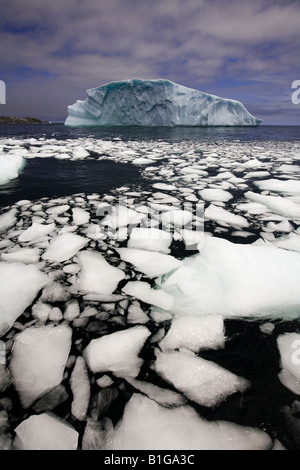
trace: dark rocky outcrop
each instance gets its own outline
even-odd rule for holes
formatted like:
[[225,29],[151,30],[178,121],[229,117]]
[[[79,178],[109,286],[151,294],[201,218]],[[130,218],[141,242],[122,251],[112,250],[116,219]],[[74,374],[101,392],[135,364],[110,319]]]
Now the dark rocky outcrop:
[[36,118],[26,117],[20,118],[13,116],[0,116],[0,123],[8,123],[33,124],[37,123],[37,124],[41,123],[46,124],[50,123],[47,121],[43,121]]

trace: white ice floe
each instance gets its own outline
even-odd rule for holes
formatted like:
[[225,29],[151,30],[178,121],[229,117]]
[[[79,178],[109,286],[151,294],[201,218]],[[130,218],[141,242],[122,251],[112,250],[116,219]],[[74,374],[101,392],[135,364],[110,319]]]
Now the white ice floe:
[[219,314],[225,317],[252,317],[282,318],[288,320],[299,317],[300,299],[299,285],[300,281],[300,254],[275,247],[270,243],[265,243],[248,245],[232,243],[224,239],[212,237],[206,237],[200,254],[182,260],[182,265],[169,276],[165,276],[162,283],[157,292],[163,292],[171,295],[166,310],[173,312],[176,316],[193,315]]
[[74,368],[71,375],[70,382],[73,398],[71,406],[71,412],[74,417],[80,421],[86,420],[90,397],[90,382],[87,368],[85,360],[79,355],[76,360]]
[[248,221],[243,217],[239,215],[234,214],[227,210],[221,207],[217,207],[216,205],[212,204],[205,210],[204,216],[206,220],[210,220],[215,221],[221,224],[224,223],[229,225],[235,228],[245,228],[249,227]]
[[300,181],[296,180],[288,180],[268,179],[270,180],[259,181],[255,182],[255,184],[261,191],[265,191],[266,190],[285,194],[294,195],[300,195]]
[[230,395],[237,392],[243,392],[249,387],[250,383],[245,379],[240,377],[212,362],[197,356],[190,352],[180,351],[171,351],[163,352],[157,351],[154,367],[157,373],[174,386],[178,390],[182,392],[186,397],[202,406],[212,407],[216,406],[226,399]]
[[78,290],[85,293],[104,294],[112,294],[116,289],[120,281],[125,278],[125,273],[121,270],[110,265],[100,253],[93,251],[83,251],[77,254],[82,269],[78,275],[76,286]]
[[203,200],[211,202],[217,201],[226,202],[233,198],[233,197],[230,192],[226,191],[222,189],[212,188],[209,188],[198,191],[200,196]]
[[249,191],[245,193],[245,198],[251,200],[249,201],[260,203],[264,205],[275,214],[278,214],[288,218],[293,219],[300,220],[300,205],[293,201],[285,197],[277,196],[273,196],[263,195],[255,193]]
[[300,235],[297,234],[293,232],[286,235],[285,235],[275,239],[272,243],[274,245],[280,248],[282,248],[288,250],[300,252]]
[[39,239],[53,232],[55,228],[55,223],[45,224],[33,222],[31,226],[21,233],[18,239],[19,242],[35,242]]
[[72,209],[73,221],[75,225],[83,225],[88,223],[90,218],[90,214],[85,210],[81,208],[77,207]]
[[138,356],[146,340],[151,333],[145,326],[136,326],[130,328],[112,333],[92,340],[84,350],[84,356],[90,369],[93,373],[104,372],[111,372],[118,377],[129,377],[136,378],[144,361]]
[[0,287],[0,335],[4,334],[12,325],[17,318],[22,315],[25,310],[33,301],[39,292],[51,279],[46,274],[41,272],[36,266],[15,262],[0,262],[0,276],[1,280]]
[[4,185],[8,183],[12,180],[17,178],[25,165],[25,159],[20,155],[0,154],[0,185]]
[[65,233],[54,238],[49,247],[42,256],[43,259],[52,262],[62,262],[70,259],[76,255],[82,248],[86,246],[89,240],[81,236],[71,233]]
[[61,383],[66,362],[68,358],[71,344],[72,329],[66,325],[62,325],[56,326],[50,325],[39,327],[29,327],[15,337],[12,358],[9,365],[9,369],[13,378],[14,385],[19,395],[22,405],[25,409],[29,407],[39,398]]
[[37,451],[42,450],[76,450],[78,446],[78,440],[79,436],[78,432],[67,423],[62,420],[52,413],[43,413],[36,415],[32,415],[20,423],[14,430],[16,436],[14,440],[14,447],[18,450],[33,450]]
[[122,289],[125,293],[131,296],[135,297],[144,302],[158,307],[164,310],[168,310],[172,309],[174,300],[172,296],[168,293],[161,290],[156,290],[152,288],[147,282],[139,281],[129,281]]
[[[113,230],[126,226],[131,225],[138,225],[145,216],[144,214],[139,213],[120,204],[119,205],[113,206],[111,210],[111,213],[107,215],[101,220],[100,224],[103,228],[107,227]],[[98,211],[96,215],[100,215]]]
[[158,251],[166,254],[170,252],[169,247],[172,241],[172,233],[155,228],[142,228],[134,227],[131,231],[130,237],[128,241],[128,248],[134,248],[143,250]]
[[17,216],[17,209],[15,208],[13,208],[8,211],[1,214],[0,217],[0,233],[4,232],[13,226],[17,223],[17,219],[16,214]]
[[137,390],[145,394],[151,399],[164,406],[169,407],[179,406],[185,404],[186,400],[184,396],[178,393],[168,389],[159,387],[149,382],[142,381],[135,379],[130,378],[126,378],[127,382]]
[[138,271],[140,271],[149,277],[157,277],[164,274],[168,273],[179,267],[181,263],[181,261],[169,255],[157,252],[153,252],[149,251],[136,249],[132,248],[118,248],[116,251],[118,252],[122,260],[130,263],[135,266]]
[[205,349],[215,349],[224,348],[225,344],[224,321],[222,315],[206,315],[208,316],[196,317],[189,316],[179,318],[172,321],[170,329],[164,338],[159,344],[159,346],[163,351],[181,348],[186,348],[196,352]]
[[62,204],[64,205],[57,205],[50,207],[46,210],[46,214],[47,213],[53,216],[57,216],[63,214],[69,210],[70,208],[71,207],[67,204]]
[[296,394],[300,395],[300,333],[286,333],[281,335],[277,339],[277,344],[280,354],[280,365],[282,369],[278,376],[283,385]]
[[106,449],[110,451],[115,450],[179,450],[269,450],[272,446],[272,441],[268,434],[258,428],[241,426],[230,422],[222,421],[209,422],[203,419],[199,415],[192,407],[185,405],[170,409],[160,405],[140,394],[135,393],[126,405],[123,416],[113,432],[108,434]]
[[40,254],[41,252],[42,251],[37,248],[22,248],[12,251],[4,253],[1,253],[0,256],[1,261],[2,261],[13,262],[11,261],[21,262],[25,264],[33,264],[38,262],[40,258]]

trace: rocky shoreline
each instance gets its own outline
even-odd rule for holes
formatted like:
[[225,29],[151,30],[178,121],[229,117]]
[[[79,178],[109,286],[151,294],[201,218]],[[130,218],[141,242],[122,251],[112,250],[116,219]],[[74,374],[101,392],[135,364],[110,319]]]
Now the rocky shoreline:
[[20,118],[13,116],[0,116],[0,124],[3,123],[8,123],[27,124],[41,124],[39,123],[45,124],[49,124],[49,122],[47,121],[43,121],[39,119],[35,118],[27,117]]

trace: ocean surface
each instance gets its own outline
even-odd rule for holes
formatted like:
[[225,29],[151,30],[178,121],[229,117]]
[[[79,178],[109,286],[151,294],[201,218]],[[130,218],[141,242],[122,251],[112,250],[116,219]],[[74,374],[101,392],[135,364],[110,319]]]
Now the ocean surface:
[[[17,212],[15,224],[2,233],[0,253],[13,253],[21,247],[17,240],[21,232],[28,228],[32,220],[55,223],[60,234],[67,232],[72,219],[70,208],[79,207],[90,214],[90,222],[97,224],[97,208],[117,204],[120,196],[126,199],[127,207],[139,214],[155,209],[154,220],[158,220],[157,214],[184,208],[194,215],[186,228],[197,227],[199,222],[194,206],[200,202],[206,210],[204,232],[211,237],[226,240],[231,245],[270,244],[294,254],[295,262],[290,270],[282,263],[282,272],[291,273],[291,286],[298,275],[300,224],[299,192],[300,164],[300,128],[295,126],[224,127],[210,128],[125,128],[67,127],[60,123],[29,125],[0,124],[0,147],[3,154],[23,155],[25,163],[18,176],[0,187],[0,215],[12,209]],[[300,310],[296,289],[290,293],[295,296],[295,309],[284,295],[283,312],[271,301],[281,283],[279,264],[274,264],[274,277],[269,284],[262,277],[261,284],[266,286],[266,314],[258,315],[255,304],[256,291],[241,297],[241,309],[245,307],[247,315],[224,315],[225,347],[200,350],[198,355],[249,381],[252,386],[242,394],[238,389],[212,407],[187,396],[187,403],[203,418],[213,422],[220,420],[263,431],[270,437],[273,447],[300,451],[300,364],[297,378],[279,379],[283,364],[277,341],[280,336],[290,333],[300,334]],[[155,350],[173,322],[158,311],[151,314],[151,305],[138,293],[133,303],[137,300],[150,320],[144,323],[152,335],[140,353],[144,362],[137,379],[185,395],[176,381],[172,382],[155,369]],[[109,371],[113,384],[102,389],[103,407],[99,410],[97,385],[92,380],[89,416],[108,417],[115,426],[122,418],[126,404],[137,390],[138,384],[132,385]],[[90,320],[84,331],[82,326],[74,328],[73,356],[87,346],[90,340],[131,326],[125,304],[116,300],[114,315],[110,320]],[[99,242],[92,236],[88,224],[84,224],[74,233],[91,238],[89,248],[105,254],[105,260],[115,266],[121,265],[114,249],[127,246],[128,236]],[[173,239],[169,254],[182,261],[199,253],[195,245],[189,250],[180,223],[169,220],[164,229],[172,228]],[[11,418],[8,425],[12,434],[18,425],[31,414],[35,414],[34,408],[23,409],[12,387],[1,395],[12,400]],[[84,431],[86,420],[78,421],[70,414],[71,394],[64,402],[54,405],[51,411],[76,429],[88,448]],[[127,279],[146,282],[153,286],[156,278],[140,270],[139,265],[122,258]],[[220,254],[232,269],[228,275],[235,277],[243,262],[232,265],[235,254],[224,246]],[[7,362],[11,362],[13,332],[18,333],[22,328],[18,325],[1,338],[7,345]],[[57,280],[65,265],[54,262],[41,268],[51,273],[51,268],[57,270]],[[69,207],[65,213],[49,216],[52,205]],[[29,245],[43,252],[47,247],[47,239]],[[110,438],[114,445],[134,446],[134,442],[114,441],[114,436]],[[29,322],[31,305],[18,323]],[[91,305],[110,313],[107,303],[97,305],[91,301]],[[76,293],[81,309],[85,308],[87,300]],[[64,303],[59,299],[51,303],[63,312]],[[73,286],[75,275],[69,271],[67,282]],[[213,253],[208,253],[207,263],[215,263]],[[123,227],[119,220],[116,228],[119,237]],[[210,309],[210,301],[205,294],[204,301]],[[166,289],[176,299],[176,291]],[[244,266],[246,271],[251,263],[247,260]],[[253,263],[260,267],[259,256]],[[261,276],[254,268],[254,278]],[[221,274],[221,284],[227,285]],[[208,198],[206,189],[212,190]],[[124,279],[118,288],[125,285]]]

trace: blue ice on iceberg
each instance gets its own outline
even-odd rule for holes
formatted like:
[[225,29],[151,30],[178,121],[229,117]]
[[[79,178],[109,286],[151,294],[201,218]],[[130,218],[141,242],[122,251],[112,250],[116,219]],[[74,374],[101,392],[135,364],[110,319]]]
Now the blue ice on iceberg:
[[165,126],[169,127],[176,126],[258,126],[262,121],[251,115],[239,101],[225,99],[177,84],[168,80],[161,79],[153,80],[130,79],[132,80],[117,81],[87,90],[88,97],[85,101],[79,100],[68,108],[68,116],[64,125],[73,126],[88,126],[92,125],[103,126]]

